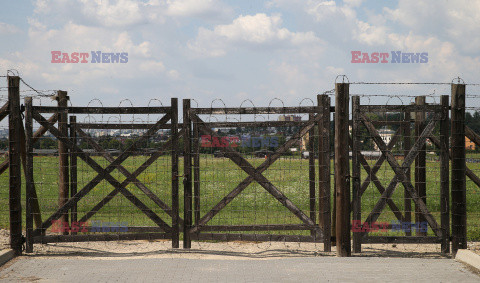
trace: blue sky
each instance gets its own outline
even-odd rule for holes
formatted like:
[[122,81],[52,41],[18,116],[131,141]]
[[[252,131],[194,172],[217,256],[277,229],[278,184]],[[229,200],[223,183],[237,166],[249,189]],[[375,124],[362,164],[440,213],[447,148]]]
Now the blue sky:
[[[449,82],[458,75],[470,83],[479,83],[480,65],[480,14],[480,1],[425,0],[373,1],[273,0],[261,1],[205,0],[37,0],[33,1],[3,1],[0,13],[0,73],[5,75],[8,69],[16,69],[24,79],[38,89],[67,89],[75,105],[86,105],[92,98],[98,98],[106,104],[117,105],[122,98],[130,98],[136,106],[145,106],[152,97],[168,103],[171,97],[192,98],[207,106],[215,98],[223,99],[229,106],[236,106],[246,99],[251,99],[257,105],[266,105],[273,98],[279,97],[288,105],[297,105],[304,98],[314,98],[316,94],[332,89],[336,76],[346,74],[351,81],[415,82]],[[128,52],[128,64],[97,64],[51,63],[51,51],[69,52]],[[351,51],[374,52],[428,52],[428,63],[384,64],[351,63]],[[420,89],[420,94],[430,94],[433,89]],[[358,92],[366,90],[357,87]]]

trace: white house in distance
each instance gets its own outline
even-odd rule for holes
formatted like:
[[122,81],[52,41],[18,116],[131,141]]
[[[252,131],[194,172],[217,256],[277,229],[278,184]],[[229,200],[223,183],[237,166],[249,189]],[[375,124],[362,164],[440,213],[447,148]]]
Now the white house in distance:
[[[383,129],[378,130],[378,132],[383,141],[387,146],[389,142],[390,142],[393,137],[395,133],[395,131],[388,129],[385,128]],[[379,150],[378,146],[374,143],[374,147],[375,151],[377,151]]]

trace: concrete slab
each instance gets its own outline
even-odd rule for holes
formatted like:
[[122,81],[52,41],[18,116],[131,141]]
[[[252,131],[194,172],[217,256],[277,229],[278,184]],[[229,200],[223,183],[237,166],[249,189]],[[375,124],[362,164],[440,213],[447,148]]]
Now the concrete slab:
[[479,271],[480,271],[480,255],[477,254],[469,250],[465,249],[459,249],[456,255],[455,260],[462,262],[469,265]]
[[461,263],[451,259],[386,258],[362,257],[343,258],[329,257],[311,257],[257,260],[226,260],[171,258],[137,258],[131,259],[127,257],[111,258],[73,257],[63,256],[44,257],[24,256],[0,270],[0,282],[21,281],[88,282],[122,281],[145,282],[287,282],[322,282],[326,281],[345,282],[479,282],[480,278]]

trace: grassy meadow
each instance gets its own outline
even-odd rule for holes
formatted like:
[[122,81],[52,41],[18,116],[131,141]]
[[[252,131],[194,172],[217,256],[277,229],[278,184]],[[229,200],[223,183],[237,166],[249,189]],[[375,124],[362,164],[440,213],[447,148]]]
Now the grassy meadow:
[[[211,220],[207,225],[293,224],[301,224],[300,220],[284,207],[257,183],[253,182],[237,197]],[[248,175],[227,158],[215,158],[209,153],[200,157],[200,193],[201,215],[206,213]],[[264,172],[265,176],[305,213],[310,216],[309,197],[308,160],[301,159],[297,157],[282,157]],[[50,216],[58,207],[58,158],[51,156],[35,156],[34,179],[43,220]],[[155,224],[122,195],[118,194],[89,220],[116,222],[128,222],[128,226],[154,226]],[[170,206],[171,202],[171,160],[169,156],[161,157],[139,176],[138,180],[144,184]],[[480,190],[474,183],[467,179],[468,240],[480,240]],[[439,191],[440,187],[439,162],[427,161],[427,207],[439,223],[440,216]],[[78,211],[79,219],[114,188],[107,182],[102,181],[85,197],[78,202]],[[8,229],[8,171],[0,176],[0,227]],[[372,182],[364,193],[362,199],[362,219],[365,219],[380,197],[380,194]],[[170,225],[170,218],[132,183],[127,188]],[[84,187],[96,174],[88,165],[78,158],[78,190]],[[144,156],[130,156],[122,165],[132,173],[148,158]],[[385,162],[376,175],[386,188],[393,177],[393,172]],[[400,210],[404,209],[404,190],[402,185],[398,185],[392,197],[393,200]],[[396,220],[388,205],[379,217],[378,222],[391,222]],[[183,217],[183,193],[182,178],[180,178],[180,216]],[[255,167],[261,164],[265,159],[250,157],[246,159]],[[111,175],[121,182],[126,178],[115,169]],[[480,174],[480,163],[469,163],[468,167]],[[403,232],[376,232],[375,235],[403,235]],[[93,157],[104,168],[109,164],[101,157]],[[183,159],[180,158],[179,175],[183,175]],[[307,235],[308,231],[292,231],[287,233],[296,234],[301,233]],[[23,182],[22,201],[25,201],[25,186]],[[362,169],[362,183],[367,173]],[[331,180],[333,189],[333,161]],[[318,169],[316,165],[316,174],[318,179]],[[371,160],[370,165],[374,164],[375,160]],[[316,200],[318,211],[318,194]],[[264,233],[279,233],[273,231]],[[429,228],[429,234],[433,234]]]

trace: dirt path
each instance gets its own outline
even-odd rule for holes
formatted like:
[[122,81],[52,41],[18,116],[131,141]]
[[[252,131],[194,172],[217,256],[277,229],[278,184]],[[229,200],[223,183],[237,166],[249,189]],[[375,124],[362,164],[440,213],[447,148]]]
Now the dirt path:
[[[290,257],[335,256],[335,247],[332,248],[332,252],[323,252],[323,244],[317,243],[266,242],[243,242],[239,241],[229,242],[193,242],[190,250],[171,248],[171,242],[167,240],[155,240],[149,241],[142,240],[138,241],[85,242],[69,243],[35,244],[33,256],[61,256],[65,255],[83,257],[113,258],[136,257],[179,258],[185,258],[196,259],[200,258],[211,259],[266,259]],[[440,245],[436,244],[363,244],[361,253],[353,256],[383,257],[426,258],[445,258],[440,251]],[[1,229],[0,234],[0,248],[9,248],[8,237],[8,231]],[[468,249],[480,254],[480,242],[471,242]]]

